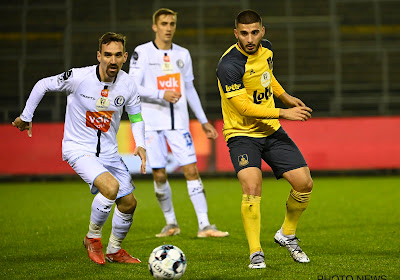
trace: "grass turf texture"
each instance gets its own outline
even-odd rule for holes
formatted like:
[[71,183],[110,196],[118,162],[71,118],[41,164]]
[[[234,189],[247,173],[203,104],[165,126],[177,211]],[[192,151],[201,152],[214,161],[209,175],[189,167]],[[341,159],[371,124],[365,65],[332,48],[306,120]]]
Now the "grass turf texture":
[[[315,187],[309,207],[300,221],[297,233],[302,240],[300,244],[312,261],[308,264],[300,264],[293,261],[286,250],[273,242],[274,233],[282,224],[289,187],[287,181],[264,178],[261,206],[262,218],[261,240],[266,257],[267,268],[260,270],[248,270],[248,246],[243,229],[240,212],[241,194],[239,183],[235,178],[204,179],[209,208],[210,222],[231,233],[229,237],[220,239],[197,239],[197,219],[186,190],[186,182],[182,179],[171,179],[175,210],[181,229],[181,235],[160,239],[153,236],[164,226],[164,219],[153,192],[152,180],[137,180],[135,194],[138,200],[138,205],[131,230],[123,244],[123,248],[143,261],[137,265],[116,264],[96,265],[89,260],[82,244],[83,238],[87,231],[92,197],[86,184],[81,181],[60,182],[0,183],[0,237],[0,279],[152,279],[147,267],[147,260],[152,250],[162,244],[173,244],[181,248],[187,256],[188,264],[184,279],[360,279],[364,280],[381,279],[400,279],[399,238],[400,221],[399,217],[400,177],[348,177],[314,178]],[[103,244],[106,248],[111,228],[111,215],[103,230]]]

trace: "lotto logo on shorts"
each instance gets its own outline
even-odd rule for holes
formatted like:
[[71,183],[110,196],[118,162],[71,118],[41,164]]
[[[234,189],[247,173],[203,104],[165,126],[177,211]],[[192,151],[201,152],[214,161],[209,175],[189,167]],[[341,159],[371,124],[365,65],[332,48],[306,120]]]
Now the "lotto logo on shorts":
[[106,132],[109,130],[112,117],[113,111],[109,111],[91,112],[87,111],[86,114],[86,126],[91,128],[98,129],[104,132]]
[[157,85],[159,90],[171,90],[179,92],[181,92],[180,75],[180,73],[173,73],[175,74],[170,74],[162,76],[157,77]]

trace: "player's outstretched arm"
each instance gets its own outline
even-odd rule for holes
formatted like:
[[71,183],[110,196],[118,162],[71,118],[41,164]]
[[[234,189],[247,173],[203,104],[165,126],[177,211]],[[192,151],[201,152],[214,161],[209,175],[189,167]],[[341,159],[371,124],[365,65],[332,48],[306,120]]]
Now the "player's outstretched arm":
[[137,148],[136,146],[134,153],[132,154],[136,156],[138,155],[141,159],[142,162],[141,167],[141,172],[142,174],[146,174],[146,151],[143,147],[139,146]]
[[207,138],[212,139],[216,139],[218,137],[218,133],[216,129],[215,129],[213,125],[207,122],[202,124],[203,131],[204,131],[207,137]]
[[21,131],[28,130],[27,133],[29,137],[32,137],[32,122],[27,122],[23,121],[20,117],[17,117],[12,123],[13,126],[18,128]]

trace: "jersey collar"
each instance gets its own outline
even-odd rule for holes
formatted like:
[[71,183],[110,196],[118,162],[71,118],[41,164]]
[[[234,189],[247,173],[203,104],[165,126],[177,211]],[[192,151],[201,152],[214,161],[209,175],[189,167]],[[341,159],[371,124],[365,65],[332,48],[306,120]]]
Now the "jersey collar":
[[[151,41],[156,49],[159,49],[155,43],[154,39],[153,41]],[[174,49],[173,48],[173,44],[171,44],[171,46],[170,50]]]

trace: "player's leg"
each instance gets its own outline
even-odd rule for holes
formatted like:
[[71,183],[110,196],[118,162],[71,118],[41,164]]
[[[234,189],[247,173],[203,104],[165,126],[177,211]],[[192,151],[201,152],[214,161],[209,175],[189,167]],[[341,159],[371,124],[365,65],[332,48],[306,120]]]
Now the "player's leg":
[[276,242],[288,249],[293,259],[298,262],[310,262],[307,256],[298,245],[298,240],[295,235],[299,220],[302,214],[308,205],[313,185],[309,169],[299,149],[282,128],[267,138],[267,144],[268,148],[263,157],[273,170],[277,179],[284,177],[292,186],[286,204],[286,213],[284,222],[281,228],[276,233],[274,238]]
[[168,151],[164,133],[163,131],[146,131],[147,160],[153,172],[154,186],[155,194],[165,219],[166,224],[160,233],[156,234],[156,237],[163,237],[180,234],[180,228],[179,228],[174,210],[172,199],[172,193],[165,168],[167,163]]
[[199,229],[197,236],[202,238],[205,237],[224,237],[229,235],[229,233],[218,230],[215,225],[210,225],[208,214],[208,208],[203,185],[197,167],[197,160],[195,152],[195,149],[190,132],[187,130],[180,129],[182,130],[169,130],[164,132],[172,152],[177,161],[182,168],[187,184],[188,193],[195,210],[197,216]]
[[119,185],[118,181],[115,178],[104,166],[100,161],[100,159],[90,154],[80,153],[78,152],[68,157],[68,162],[74,170],[85,182],[89,184],[92,194],[98,194],[94,197],[91,208],[91,213],[89,226],[89,230],[84,239],[84,244],[87,250],[89,258],[93,261],[99,264],[105,264],[105,259],[102,250],[101,238],[102,234],[102,228],[110,213],[118,193]]
[[229,233],[218,230],[216,226],[210,224],[208,216],[208,207],[203,184],[198,171],[196,162],[188,164],[182,166],[183,171],[187,182],[187,187],[189,196],[194,207],[198,221],[199,230],[197,236],[201,238],[208,237],[225,237],[229,235]]
[[125,250],[121,248],[121,244],[127,235],[131,227],[133,219],[133,215],[136,208],[137,202],[135,197],[133,194],[134,187],[131,182],[131,176],[128,169],[120,156],[118,156],[113,159],[105,161],[105,166],[114,176],[118,181],[120,186],[117,194],[116,205],[112,219],[112,228],[107,249],[106,259],[111,262],[128,263],[140,263],[140,261],[128,254]]
[[249,246],[250,254],[250,263],[249,268],[266,268],[264,255],[260,241],[261,217],[260,205],[261,197],[262,183],[261,160],[262,140],[248,137],[234,137],[228,140],[228,145],[231,159],[235,169],[237,176],[242,188],[242,194],[241,212],[243,225]]
[[290,191],[286,204],[287,209],[284,222],[282,226],[282,230],[283,234],[288,235],[295,235],[298,223],[299,220],[303,212],[307,209],[309,202],[313,186],[313,181],[311,177],[309,167],[302,167],[300,168],[285,172],[282,176],[291,184],[292,188]]

